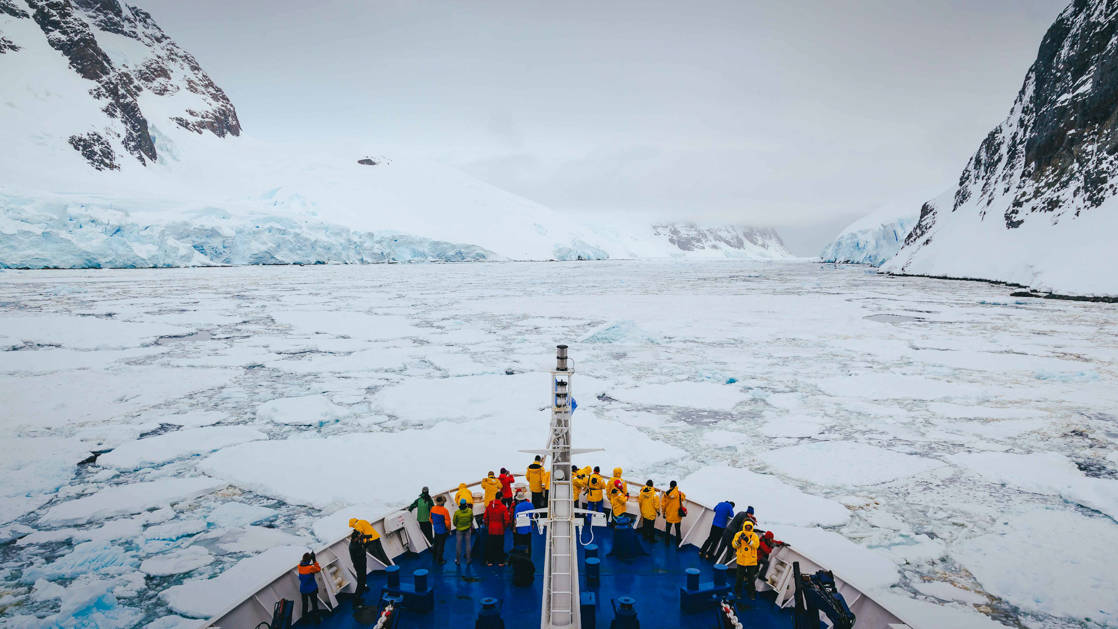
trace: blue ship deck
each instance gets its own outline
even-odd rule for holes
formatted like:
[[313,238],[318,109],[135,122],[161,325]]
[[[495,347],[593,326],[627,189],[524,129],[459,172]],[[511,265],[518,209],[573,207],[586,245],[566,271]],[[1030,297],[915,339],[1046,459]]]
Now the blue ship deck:
[[[411,583],[413,570],[422,568],[430,571],[429,578],[434,594],[434,611],[420,612],[405,609],[400,612],[398,628],[402,629],[472,627],[485,597],[495,597],[501,601],[501,616],[509,629],[539,627],[545,536],[534,532],[532,556],[536,569],[532,586],[519,587],[512,585],[512,568],[486,567],[480,545],[475,546],[471,565],[455,566],[453,539],[448,540],[445,556],[447,563],[435,566],[430,552],[402,555],[396,561],[404,584]],[[717,626],[713,606],[696,613],[683,613],[680,603],[680,587],[684,584],[686,568],[699,568],[702,581],[712,581],[712,564],[699,558],[697,547],[689,545],[682,548],[664,543],[661,536],[652,545],[641,541],[648,554],[627,561],[609,556],[613,543],[613,530],[606,527],[594,527],[594,542],[600,547],[601,573],[599,586],[591,588],[587,583],[583,546],[579,548],[582,592],[592,591],[598,595],[594,626],[601,629],[608,628],[614,616],[610,601],[622,596],[634,597],[641,628],[708,628]],[[761,593],[748,609],[738,609],[738,615],[744,626],[759,629],[793,627],[792,612],[777,608],[771,601],[771,594]],[[367,627],[375,623],[375,617],[367,612],[357,616],[351,596],[315,626],[331,629]],[[369,591],[361,599],[365,605],[376,606],[387,577],[384,572],[376,572],[368,576]],[[504,548],[511,549],[512,537],[509,533]],[[303,620],[295,626],[302,627],[314,625]]]

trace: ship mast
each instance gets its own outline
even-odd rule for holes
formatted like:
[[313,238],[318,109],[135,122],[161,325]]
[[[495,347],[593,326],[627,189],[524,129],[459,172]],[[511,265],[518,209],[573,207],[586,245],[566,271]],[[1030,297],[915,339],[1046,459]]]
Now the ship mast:
[[566,628],[579,629],[581,625],[578,607],[580,599],[574,495],[571,480],[571,378],[574,371],[568,364],[567,345],[557,345],[557,366],[552,373],[552,411],[547,451],[550,458],[551,475],[550,479],[541,621],[541,629]]

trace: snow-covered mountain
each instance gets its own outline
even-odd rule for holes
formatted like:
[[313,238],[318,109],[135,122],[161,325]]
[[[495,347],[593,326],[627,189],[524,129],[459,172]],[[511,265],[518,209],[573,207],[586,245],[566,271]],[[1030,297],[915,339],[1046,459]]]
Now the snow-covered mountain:
[[880,266],[897,254],[909,232],[918,221],[919,213],[908,208],[900,209],[891,206],[887,206],[857,220],[843,229],[835,239],[824,248],[819,257],[826,262],[856,263]]
[[1112,243],[1118,232],[1118,76],[1118,3],[1113,0],[1075,0],[1061,13],[1045,35],[1007,119],[990,132],[967,163],[949,202],[929,202],[923,206],[917,226],[910,232],[897,256],[882,267],[889,272],[1000,280],[1061,293],[1118,295],[1118,248]]
[[192,57],[163,32],[148,13],[115,0],[0,0],[0,88],[5,109],[0,124],[6,150],[0,151],[0,268],[178,266],[182,265],[509,259],[586,259],[679,256],[787,257],[778,237],[740,228],[605,226],[557,212],[443,166],[397,154],[389,158],[368,153],[365,146],[273,146],[246,136],[233,103]]

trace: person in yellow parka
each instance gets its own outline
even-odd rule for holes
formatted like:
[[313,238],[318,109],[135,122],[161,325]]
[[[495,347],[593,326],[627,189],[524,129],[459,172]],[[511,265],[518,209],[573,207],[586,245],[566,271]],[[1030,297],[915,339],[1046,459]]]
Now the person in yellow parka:
[[734,590],[736,595],[740,597],[741,585],[745,584],[749,599],[752,600],[756,598],[755,583],[758,562],[757,553],[760,541],[753,529],[753,523],[747,519],[743,524],[741,530],[734,537],[732,545],[736,553],[737,572]]
[[392,565],[392,561],[388,558],[383,548],[379,533],[367,520],[352,518],[349,521],[350,528],[357,532],[367,552],[383,565],[386,567]]
[[641,532],[646,541],[651,542],[655,541],[655,521],[659,514],[661,503],[658,490],[654,486],[653,482],[650,478],[641,489],[637,498],[640,510],[641,518]]
[[576,504],[582,503],[582,508],[587,508],[583,500],[586,494],[589,478],[592,473],[592,469],[589,465],[580,469],[576,466],[572,465],[572,484],[575,489],[575,494]]
[[541,508],[547,507],[549,502],[550,486],[551,474],[549,468],[544,468],[542,475],[543,497]]
[[601,476],[599,467],[595,466],[593,469],[593,473],[589,476],[587,484],[589,492],[588,497],[588,509],[594,511],[603,512],[603,492],[606,487],[606,480]]
[[502,488],[502,484],[491,469],[486,477],[482,479],[481,484],[484,493],[483,504],[487,505],[497,497]]
[[[611,508],[613,504],[613,494],[617,481],[621,481],[622,467],[614,467],[612,473],[612,475],[607,483],[607,499]],[[612,508],[607,510],[607,523],[612,527],[612,519],[613,515]],[[625,491],[627,492],[627,487]]]
[[671,532],[674,525],[677,537],[682,541],[681,526],[681,522],[686,513],[683,506],[683,502],[686,497],[684,493],[680,491],[675,480],[672,480],[669,485],[669,489],[663,494],[662,501],[662,511],[666,522],[665,541],[670,544],[672,537]]
[[529,486],[533,508],[541,508],[543,505],[544,492],[543,479],[544,466],[540,455],[536,455],[534,460],[527,468],[525,476]]
[[613,518],[610,523],[611,526],[615,524],[618,518],[627,515],[627,504],[630,497],[623,481],[619,478],[613,481],[613,485],[610,490],[610,495],[611,513]]
[[460,483],[454,497],[454,504],[459,505],[464,499],[471,506],[474,502],[473,494],[468,488],[466,483]]

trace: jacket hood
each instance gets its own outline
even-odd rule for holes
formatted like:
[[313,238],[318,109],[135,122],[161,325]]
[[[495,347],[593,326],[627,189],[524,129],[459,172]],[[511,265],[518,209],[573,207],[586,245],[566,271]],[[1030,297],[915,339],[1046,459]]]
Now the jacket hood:
[[465,483],[460,483],[458,487],[459,490],[463,490],[467,489],[467,484]]
[[623,475],[622,474],[623,471],[621,467],[615,467],[613,470],[613,475],[615,478],[619,478]]
[[354,528],[358,520],[355,518],[351,518],[348,523],[348,524],[350,528]]
[[753,529],[753,523],[749,520],[748,519],[743,522],[742,526],[742,530],[745,531],[752,531]]
[[767,540],[771,540],[775,537],[772,531],[766,531],[763,537]]
[[657,490],[653,487],[646,486],[641,489],[641,493],[653,493]]

